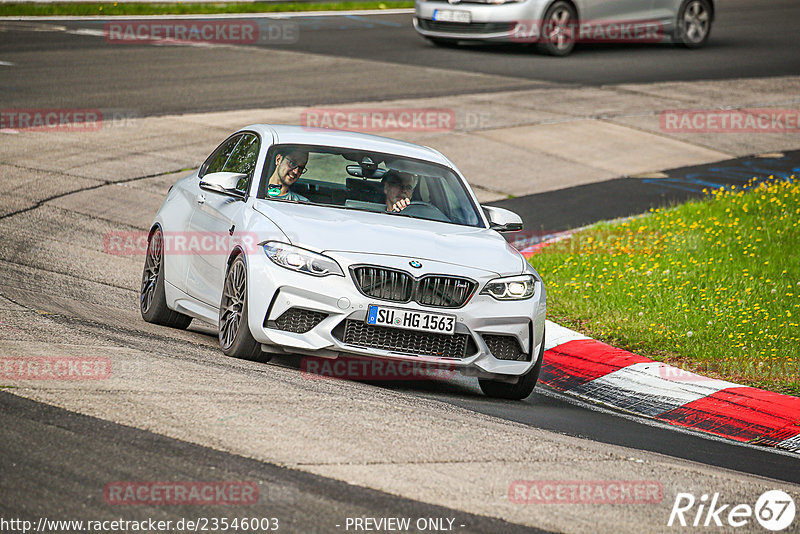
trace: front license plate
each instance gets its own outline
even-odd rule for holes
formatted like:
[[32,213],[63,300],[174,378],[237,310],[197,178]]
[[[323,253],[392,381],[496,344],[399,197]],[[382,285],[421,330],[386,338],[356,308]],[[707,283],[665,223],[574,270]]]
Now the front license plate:
[[467,23],[471,23],[471,14],[469,11],[447,10],[442,10],[436,9],[433,14],[433,20],[436,21],[450,22]]
[[452,335],[455,331],[456,320],[455,316],[394,308],[382,306],[369,305],[366,323],[372,325],[383,326]]

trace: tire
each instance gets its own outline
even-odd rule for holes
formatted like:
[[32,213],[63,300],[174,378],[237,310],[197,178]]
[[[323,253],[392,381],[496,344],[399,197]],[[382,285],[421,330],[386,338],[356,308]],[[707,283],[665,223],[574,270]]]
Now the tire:
[[219,321],[219,332],[218,336],[221,349],[227,356],[254,361],[265,362],[271,357],[266,353],[262,352],[260,343],[253,338],[248,322],[247,276],[246,263],[240,254],[232,262],[226,274],[220,306]]
[[713,11],[709,0],[686,0],[679,11],[673,36],[674,43],[679,46],[691,49],[700,48],[706,44],[710,36],[713,17]]
[[546,54],[559,57],[565,56],[571,53],[575,45],[574,31],[577,26],[577,14],[575,9],[569,2],[558,0],[548,8],[543,19],[540,38],[537,46],[540,51]]
[[542,342],[537,362],[531,370],[520,378],[516,383],[512,384],[505,382],[488,379],[479,379],[479,385],[484,394],[489,397],[494,398],[513,400],[522,400],[528,397],[533,391],[538,381],[542,365],[544,349],[544,342]]
[[148,240],[148,245],[140,292],[140,311],[143,319],[147,322],[180,329],[187,329],[193,318],[167,308],[164,285],[164,274],[163,235],[160,227],[157,227],[151,234]]

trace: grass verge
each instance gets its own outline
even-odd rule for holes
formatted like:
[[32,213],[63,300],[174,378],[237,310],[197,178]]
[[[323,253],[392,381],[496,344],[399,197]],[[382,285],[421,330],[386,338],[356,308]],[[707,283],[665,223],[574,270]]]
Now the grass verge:
[[103,16],[126,15],[167,15],[190,14],[244,14],[313,11],[323,11],[413,8],[414,1],[380,1],[349,2],[328,2],[270,3],[264,2],[242,3],[88,3],[81,2],[57,3],[20,3],[0,4],[0,16],[80,16],[99,15]]
[[751,184],[748,188],[710,191],[704,199],[656,211],[621,222],[596,224],[544,249],[530,260],[544,278],[548,293],[548,313],[552,320],[618,347],[703,375],[789,394],[800,396],[800,184],[786,181]]

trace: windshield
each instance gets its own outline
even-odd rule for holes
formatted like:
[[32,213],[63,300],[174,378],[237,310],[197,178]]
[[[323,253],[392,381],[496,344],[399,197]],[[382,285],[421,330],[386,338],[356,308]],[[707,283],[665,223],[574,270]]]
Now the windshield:
[[387,154],[316,146],[278,145],[270,148],[258,192],[258,198],[305,203],[380,213],[390,216],[403,216],[469,226],[484,227],[477,207],[468,194],[464,183],[451,169],[434,163]]

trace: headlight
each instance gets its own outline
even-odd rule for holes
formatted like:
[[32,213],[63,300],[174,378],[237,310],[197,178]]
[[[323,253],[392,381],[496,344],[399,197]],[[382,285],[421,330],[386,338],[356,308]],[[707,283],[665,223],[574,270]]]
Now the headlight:
[[268,257],[276,264],[285,268],[310,275],[322,277],[330,275],[335,275],[344,276],[343,271],[335,260],[326,256],[304,249],[280,242],[270,241],[263,244],[263,248]]
[[535,292],[535,285],[536,279],[530,274],[495,279],[489,282],[481,292],[481,294],[487,294],[498,300],[522,300],[527,299],[533,296]]

